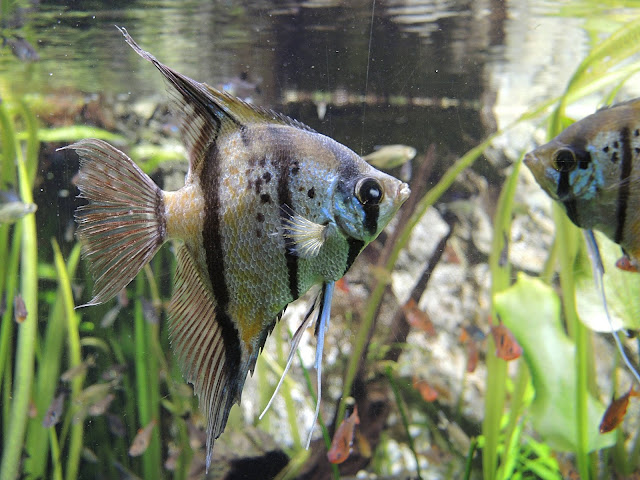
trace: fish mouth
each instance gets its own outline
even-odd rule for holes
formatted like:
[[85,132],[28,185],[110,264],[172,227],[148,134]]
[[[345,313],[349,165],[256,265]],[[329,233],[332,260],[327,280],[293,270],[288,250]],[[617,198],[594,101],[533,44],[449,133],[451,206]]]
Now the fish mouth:
[[525,155],[524,160],[523,160],[526,166],[531,169],[536,162],[537,162],[537,158],[535,156],[532,152],[530,152]]
[[398,187],[397,191],[396,196],[400,204],[403,204],[409,197],[411,192],[409,186],[405,183],[401,183]]

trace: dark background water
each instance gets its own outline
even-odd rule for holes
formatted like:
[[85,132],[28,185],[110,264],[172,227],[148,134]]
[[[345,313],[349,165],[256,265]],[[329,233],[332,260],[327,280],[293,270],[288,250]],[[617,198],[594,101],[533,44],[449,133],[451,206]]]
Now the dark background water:
[[[133,106],[145,98],[155,103],[166,101],[161,76],[130,49],[114,25],[125,26],[136,41],[167,65],[195,79],[230,89],[253,102],[280,110],[364,154],[380,145],[400,143],[415,147],[420,157],[433,142],[437,145],[437,161],[428,184],[433,184],[451,163],[496,128],[491,108],[496,95],[488,81],[487,66],[499,59],[505,35],[506,5],[498,1],[400,2],[238,2],[198,1],[66,2],[56,1],[22,2],[1,19],[3,37],[23,37],[35,48],[40,60],[28,62],[13,55],[7,45],[0,50],[0,95],[7,98],[28,95],[58,106],[56,113],[39,112],[42,124],[94,123],[84,110],[64,109],[98,95],[100,108],[109,110],[115,104]],[[43,164],[39,218],[59,218],[56,235],[61,238],[76,205],[72,196],[62,198],[56,193],[68,187],[77,165],[52,152],[50,164]],[[135,127],[126,133],[135,138]],[[318,110],[327,107],[323,117]]]
[[[478,115],[486,89],[484,70],[492,47],[503,42],[505,10],[501,2],[486,2],[493,13],[481,21],[472,14],[477,2],[463,1],[416,4],[410,8],[394,2],[292,2],[135,2],[94,2],[45,2],[19,11],[13,18],[3,19],[4,25],[24,25],[16,30],[36,48],[41,61],[24,63],[13,57],[6,46],[0,59],[0,71],[10,73],[9,86],[14,93],[37,92],[41,94],[75,91],[85,93],[146,95],[162,92],[161,78],[131,51],[113,25],[125,26],[138,43],[171,67],[194,78],[215,85],[230,84],[243,75],[260,89],[250,97],[258,103],[281,107],[291,91],[303,100],[285,107],[290,113],[366,153],[376,145],[388,143],[410,143],[422,152],[431,141],[451,142],[460,153],[470,142],[483,136],[486,129]],[[323,122],[319,122],[315,106],[308,99],[315,92],[322,92],[334,99],[349,96],[348,102],[330,102]],[[451,108],[440,109],[442,99],[456,100]],[[365,107],[359,97],[366,94],[370,104]],[[409,103],[420,98],[422,105],[396,105]]]

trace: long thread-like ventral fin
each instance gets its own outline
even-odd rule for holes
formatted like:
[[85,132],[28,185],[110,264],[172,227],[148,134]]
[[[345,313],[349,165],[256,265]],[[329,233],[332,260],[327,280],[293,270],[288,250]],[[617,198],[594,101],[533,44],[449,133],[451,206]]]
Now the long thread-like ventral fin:
[[324,284],[320,294],[321,296],[321,302],[318,314],[318,318],[316,328],[317,341],[316,352],[315,365],[317,376],[317,399],[313,422],[310,429],[305,448],[309,448],[313,433],[319,414],[321,398],[322,361],[323,354],[324,340],[326,331],[329,327],[331,305],[335,282],[330,282]]
[[214,441],[222,433],[227,422],[229,412],[241,388],[247,373],[246,361],[239,365],[227,365],[222,330],[216,320],[216,306],[212,295],[204,285],[187,247],[183,246],[179,250],[173,295],[168,310],[170,339],[183,374],[188,382],[192,383],[200,405],[207,418],[206,464],[209,469]]
[[298,328],[292,338],[290,350],[288,357],[287,362],[279,381],[268,403],[258,418],[261,420],[273,403],[280,389],[289,370],[301,339],[304,332],[308,326],[312,318],[312,314],[317,305],[316,303],[318,296],[305,316],[303,321]]
[[77,236],[84,245],[83,256],[90,261],[90,270],[95,280],[94,295],[88,305],[100,304],[112,298],[131,281],[162,245],[166,236],[163,195],[161,190],[127,155],[103,141],[94,139],[87,139],[62,148],[75,150],[80,158],[80,168],[77,178],[77,185],[80,191],[80,198],[88,199],[89,203],[77,209],[76,218],[78,225]]
[[624,350],[616,330],[615,329],[609,313],[604,284],[604,268],[596,239],[593,230],[583,230],[588,252],[592,265],[595,287],[600,295],[607,320],[611,329],[611,333],[615,341],[617,347],[623,360],[639,384],[640,384],[640,375],[631,363]]

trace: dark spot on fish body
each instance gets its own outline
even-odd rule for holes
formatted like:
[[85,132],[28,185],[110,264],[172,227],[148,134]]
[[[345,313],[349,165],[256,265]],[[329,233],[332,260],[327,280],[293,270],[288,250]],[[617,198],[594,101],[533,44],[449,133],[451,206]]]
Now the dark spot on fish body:
[[256,192],[256,194],[261,194],[262,180],[261,178],[257,178],[254,183]]
[[588,168],[591,161],[592,160],[591,155],[588,151],[582,151],[577,154],[578,160],[578,168],[583,170]]
[[640,154],[640,149],[639,147],[635,147],[635,149],[634,149],[636,154]]
[[265,183],[269,183],[272,177],[270,172],[266,171],[262,176],[262,177],[265,182]]
[[249,146],[251,142],[250,136],[248,132],[248,128],[244,125],[240,125],[240,136],[244,147],[249,147]]
[[307,193],[308,198],[313,199],[315,196],[315,191],[314,187],[313,187],[309,189]]
[[640,129],[635,129],[634,132],[634,136],[640,136]]
[[265,168],[267,163],[266,155],[260,158],[259,164],[261,168]]
[[296,175],[299,173],[300,169],[298,162],[294,162],[293,166],[291,169],[291,173],[292,175]]
[[222,238],[221,209],[220,160],[218,148],[214,142],[208,149],[203,166],[201,182],[205,199],[203,230],[203,244],[209,278],[216,307],[216,321],[220,327],[225,350],[225,368],[231,375],[231,380],[230,384],[234,390],[227,398],[229,403],[233,402],[239,393],[237,389],[238,381],[233,376],[238,370],[241,360],[241,354],[239,334],[236,326],[228,313],[228,307],[230,299],[226,278],[223,243]]
[[616,150],[611,157],[611,161],[612,163],[616,163],[618,160],[618,153]]
[[260,199],[261,199],[261,203],[264,204],[271,203],[271,196],[268,194],[261,194]]
[[608,144],[607,146],[606,146],[601,150],[605,153],[608,153],[610,148],[609,148]]
[[620,148],[618,147],[620,146],[618,141],[616,141],[613,143],[613,147],[616,149]]
[[614,237],[614,241],[618,244],[622,242],[623,238],[630,192],[630,185],[629,178],[631,174],[633,156],[631,150],[631,146],[630,131],[628,127],[624,127],[620,133],[622,145],[622,161],[618,194],[616,209],[616,216],[617,220],[616,229]]
[[259,212],[256,215],[256,220],[259,222],[264,222],[265,218],[263,213]]
[[256,236],[257,238],[261,238],[262,236],[262,230],[258,229],[256,229]]

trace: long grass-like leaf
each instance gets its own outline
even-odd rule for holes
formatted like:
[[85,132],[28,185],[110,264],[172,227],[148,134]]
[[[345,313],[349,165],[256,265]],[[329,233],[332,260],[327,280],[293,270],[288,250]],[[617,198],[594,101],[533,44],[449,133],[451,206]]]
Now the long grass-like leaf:
[[576,346],[575,368],[577,381],[576,396],[576,409],[577,429],[579,449],[575,452],[580,476],[584,480],[591,478],[589,465],[587,425],[588,371],[587,347],[588,335],[586,329],[578,319],[575,303],[575,287],[573,279],[573,268],[578,247],[581,237],[577,227],[573,226],[558,206],[554,205],[558,239],[563,246],[563,253],[560,257],[560,282],[563,293],[562,300],[563,308],[569,332],[573,338]]
[[[157,325],[149,325],[145,320],[141,299],[144,295],[144,278],[141,274],[137,276],[136,283],[136,297],[134,312],[135,352],[136,387],[137,396],[138,414],[141,428],[147,425],[153,420],[159,423],[159,410],[158,375],[156,358],[153,354],[151,336],[157,339],[158,333]],[[159,436],[160,428],[154,428],[149,446],[142,456],[144,478],[162,478]]]
[[8,184],[14,184],[15,180],[15,175],[16,145],[17,143],[15,130],[12,118],[4,102],[0,102],[0,131],[2,150],[2,169],[0,169],[0,188]]
[[416,472],[418,479],[422,478],[419,458],[415,448],[415,445],[409,427],[409,421],[407,413],[405,409],[403,401],[394,379],[392,369],[390,365],[387,365],[385,372],[395,398],[396,403],[408,441],[409,447],[414,457],[416,464]]
[[[3,438],[7,438],[10,415],[11,402],[9,400],[11,396],[11,372],[13,369],[13,347],[12,340],[14,335],[15,323],[13,320],[13,302],[7,300],[7,306],[5,311],[2,316],[2,323],[0,327],[0,380],[3,384],[2,414],[3,416]],[[0,292],[0,296],[4,293],[8,299],[12,298],[15,293],[18,282],[18,273],[22,232],[22,224],[18,222],[13,231],[13,237],[10,252],[6,262],[7,268],[5,288],[4,292]]]
[[[483,468],[484,478],[490,479],[495,478],[498,465],[498,446],[500,442],[500,424],[505,403],[506,393],[507,366],[505,361],[496,357],[494,342],[490,335],[488,343],[486,360],[487,368],[487,373],[485,405],[485,413],[482,425],[482,429],[485,440],[483,451]],[[498,201],[494,221],[492,247],[489,259],[489,265],[492,279],[491,286],[492,299],[498,293],[509,287],[511,280],[511,267],[505,255],[508,251],[508,242],[510,238],[512,211],[518,176],[522,163],[522,157],[514,165],[511,173],[505,182]]]
[[565,115],[565,108],[570,100],[570,95],[577,90],[601,81],[601,77],[605,76],[615,66],[632,55],[638,53],[640,42],[640,19],[625,25],[592,49],[588,56],[580,63],[569,82],[564,95],[560,99],[557,107],[551,117],[549,129],[550,137],[556,136],[563,128],[561,122]]
[[25,160],[26,168],[30,186],[34,184],[36,172],[38,164],[38,158],[40,143],[38,137],[39,129],[38,122],[34,114],[22,98],[19,103],[20,107],[20,112],[25,123],[26,127],[26,137]]
[[[66,279],[58,276],[58,294],[48,319],[46,332],[42,348],[42,358],[46,360],[39,363],[36,382],[34,388],[34,400],[37,410],[41,414],[30,421],[27,438],[27,450],[31,454],[25,462],[26,470],[35,478],[45,475],[46,463],[48,455],[49,441],[50,436],[42,425],[42,418],[55,395],[61,368],[62,358],[65,354],[63,347],[68,326],[68,301],[66,297],[70,289],[70,285],[63,285],[74,273],[80,257],[80,244],[77,244],[71,253],[66,267],[67,275]],[[57,263],[61,260],[60,252],[56,243],[52,241]]]
[[[52,244],[56,269],[59,280],[59,288],[62,295],[64,308],[64,315],[67,320],[67,338],[69,357],[69,367],[76,367],[82,362],[80,340],[77,315],[75,309],[69,274],[57,242],[52,239]],[[65,475],[66,480],[75,480],[77,477],[83,441],[83,422],[76,422],[72,424],[69,442]],[[81,393],[85,375],[78,375],[71,380],[71,399],[73,404]]]
[[[38,255],[37,250],[37,238],[35,218],[35,214],[28,214],[21,220],[23,227],[21,253],[21,275],[20,289],[28,314],[18,330],[14,387],[7,435],[4,440],[2,459],[0,467],[0,478],[10,480],[18,476],[23,445],[28,419],[28,412],[31,395],[34,373],[34,356],[37,328],[38,285],[37,272]],[[24,203],[33,203],[32,186],[29,182],[26,167],[20,154],[18,156],[18,165],[20,192],[21,198]]]
[[[385,268],[388,272],[392,271],[398,259],[400,252],[407,244],[414,228],[430,206],[432,206],[451,185],[460,173],[473,164],[476,159],[480,156],[498,134],[493,134],[478,146],[470,150],[447,170],[439,182],[421,198],[408,222],[404,226],[398,238]],[[376,282],[363,316],[348,364],[344,380],[342,400],[340,404],[336,421],[341,422],[344,417],[346,406],[345,400],[350,394],[360,360],[363,354],[375,316],[387,286],[386,282]]]
[[49,435],[51,447],[51,458],[53,467],[52,478],[54,480],[62,480],[63,478],[61,463],[61,454],[57,434],[55,428],[49,428]]

